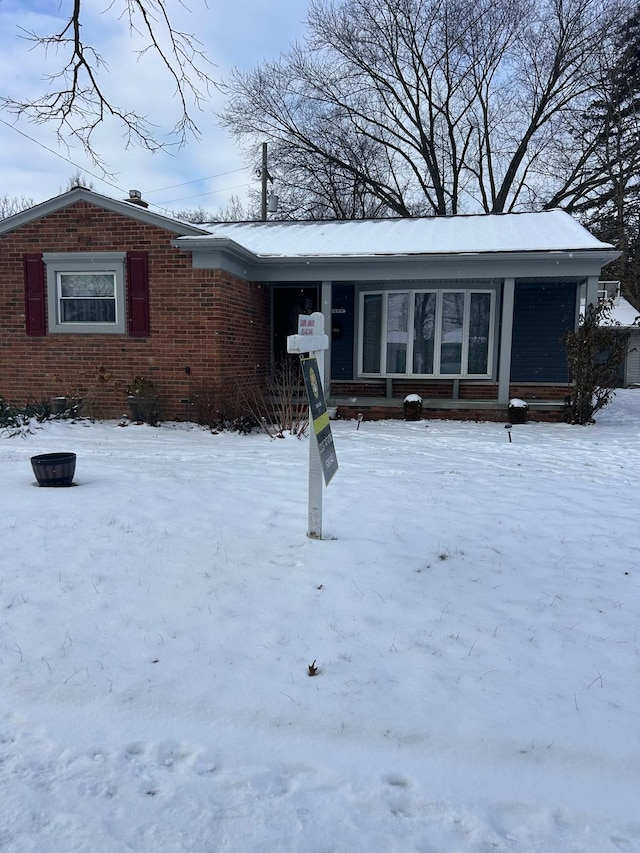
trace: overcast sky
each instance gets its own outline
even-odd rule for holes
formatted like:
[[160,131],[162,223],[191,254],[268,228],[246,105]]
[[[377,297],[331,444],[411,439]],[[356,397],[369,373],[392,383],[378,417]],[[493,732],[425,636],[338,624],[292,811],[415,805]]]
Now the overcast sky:
[[[68,149],[58,144],[54,126],[39,126],[0,112],[0,196],[25,196],[37,203],[65,191],[70,176],[80,169],[96,191],[115,198],[125,198],[129,189],[138,189],[156,212],[202,207],[213,212],[224,206],[233,193],[244,201],[249,187],[259,188],[259,181],[245,164],[242,154],[226,132],[218,126],[215,113],[225,102],[215,90],[204,110],[196,116],[203,137],[173,154],[152,154],[139,147],[125,148],[120,127],[114,122],[102,128],[96,138],[97,147],[116,175],[103,179],[98,169],[85,157],[80,147]],[[223,80],[233,66],[247,70],[262,59],[275,58],[304,33],[307,0],[187,0],[188,11],[176,0],[167,0],[168,9],[182,30],[197,33],[212,64],[212,77]],[[126,24],[117,18],[124,0],[90,0],[83,34],[109,62],[108,82],[115,101],[146,113],[154,123],[170,130],[177,117],[171,83],[154,61],[136,59]],[[54,33],[68,14],[73,0],[0,0],[0,94],[30,100],[47,90],[43,76],[60,68],[55,56],[44,57],[19,35],[19,27],[43,33]]]

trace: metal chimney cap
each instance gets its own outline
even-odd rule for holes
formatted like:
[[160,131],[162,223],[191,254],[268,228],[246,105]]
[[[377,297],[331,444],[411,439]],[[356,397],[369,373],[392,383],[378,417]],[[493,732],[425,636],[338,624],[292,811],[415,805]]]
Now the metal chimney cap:
[[140,190],[130,189],[128,198],[124,200],[130,203],[144,208],[148,208],[148,203],[143,200]]

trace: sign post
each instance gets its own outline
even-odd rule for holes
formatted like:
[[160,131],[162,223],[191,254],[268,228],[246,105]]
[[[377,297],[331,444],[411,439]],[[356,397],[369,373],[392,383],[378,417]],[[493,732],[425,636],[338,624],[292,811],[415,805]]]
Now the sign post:
[[319,311],[311,315],[300,315],[298,325],[298,334],[287,337],[287,348],[289,353],[308,354],[308,357],[301,359],[303,374],[309,401],[309,418],[311,434],[309,445],[309,466],[308,537],[322,539],[322,492],[323,484],[328,485],[338,468],[338,464],[323,390],[324,352],[328,347],[328,337],[324,333],[324,317]]

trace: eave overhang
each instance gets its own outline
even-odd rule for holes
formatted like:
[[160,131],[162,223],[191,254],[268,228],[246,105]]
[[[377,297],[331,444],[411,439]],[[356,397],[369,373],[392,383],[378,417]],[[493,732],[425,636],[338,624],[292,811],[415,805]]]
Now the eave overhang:
[[140,222],[157,227],[179,236],[192,236],[203,235],[207,233],[204,229],[163,216],[138,205],[110,198],[83,187],[77,187],[64,193],[0,221],[0,235],[14,231],[23,226],[64,209],[81,201]]
[[356,281],[375,280],[489,278],[513,278],[559,276],[580,278],[599,275],[602,267],[619,257],[619,251],[604,249],[593,249],[487,252],[340,255],[315,255],[288,257],[273,255],[257,255],[231,239],[193,236],[175,239],[172,245],[184,251],[191,251],[194,269],[219,269],[249,281],[272,282],[290,282],[328,280],[347,280]]

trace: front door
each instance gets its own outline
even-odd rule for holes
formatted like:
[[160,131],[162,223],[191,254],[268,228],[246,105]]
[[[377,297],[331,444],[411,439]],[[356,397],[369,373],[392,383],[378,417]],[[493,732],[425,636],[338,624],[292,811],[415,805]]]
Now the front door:
[[298,317],[302,314],[307,315],[319,310],[320,286],[316,285],[294,286],[273,286],[272,295],[273,362],[277,363],[287,357],[287,337],[298,332]]

